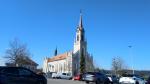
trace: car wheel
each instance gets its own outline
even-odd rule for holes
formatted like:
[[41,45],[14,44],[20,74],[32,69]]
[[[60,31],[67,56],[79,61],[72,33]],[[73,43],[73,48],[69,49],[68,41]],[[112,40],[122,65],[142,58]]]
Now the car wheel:
[[41,81],[39,81],[38,84],[45,84]]
[[69,78],[69,80],[72,80],[72,78]]
[[86,81],[86,84],[89,84],[89,81]]
[[104,84],[113,84],[113,82],[108,81],[110,80],[106,80],[105,79]]
[[101,84],[100,80],[96,80],[96,84]]
[[135,84],[139,84],[139,82],[137,80]]

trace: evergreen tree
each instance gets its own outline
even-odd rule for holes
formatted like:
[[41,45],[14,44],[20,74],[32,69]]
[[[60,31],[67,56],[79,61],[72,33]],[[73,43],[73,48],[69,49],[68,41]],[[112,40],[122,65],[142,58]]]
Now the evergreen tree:
[[82,50],[80,58],[80,73],[82,73],[80,74],[85,73],[85,58]]

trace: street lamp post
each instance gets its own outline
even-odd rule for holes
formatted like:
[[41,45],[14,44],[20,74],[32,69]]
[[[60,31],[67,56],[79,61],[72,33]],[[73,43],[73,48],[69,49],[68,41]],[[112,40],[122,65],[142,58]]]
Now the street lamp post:
[[134,47],[130,45],[129,47],[128,45],[130,52],[131,61],[132,65],[132,72],[134,75],[135,72],[134,71],[133,60],[132,47]]

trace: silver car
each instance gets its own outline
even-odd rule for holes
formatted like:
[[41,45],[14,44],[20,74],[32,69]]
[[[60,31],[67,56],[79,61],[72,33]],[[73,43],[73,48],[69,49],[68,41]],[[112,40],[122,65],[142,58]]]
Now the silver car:
[[144,79],[137,75],[132,74],[128,74],[126,75],[122,75],[124,76],[120,78],[119,83],[122,84],[145,84],[146,82]]
[[99,72],[89,72],[85,73],[84,77],[84,81],[88,84],[88,83],[93,82],[97,84],[102,84],[100,83],[106,84],[110,84],[110,82],[107,76],[106,75]]

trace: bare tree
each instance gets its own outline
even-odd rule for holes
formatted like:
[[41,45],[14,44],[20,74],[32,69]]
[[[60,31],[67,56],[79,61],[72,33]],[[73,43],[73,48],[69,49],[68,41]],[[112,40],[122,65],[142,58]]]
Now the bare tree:
[[127,68],[127,66],[124,62],[122,58],[118,57],[114,57],[112,60],[112,70],[115,75],[121,75],[125,73],[124,70],[128,69]]
[[9,47],[6,51],[4,58],[8,59],[7,60],[6,66],[7,64],[8,66],[8,64],[12,66],[20,66],[24,64],[27,64],[28,62],[29,57],[30,59],[30,55],[29,50],[28,50],[26,45],[25,44],[21,44],[18,39],[15,39],[9,43]]
[[102,70],[98,67],[97,67],[93,70],[96,72],[100,72]]

